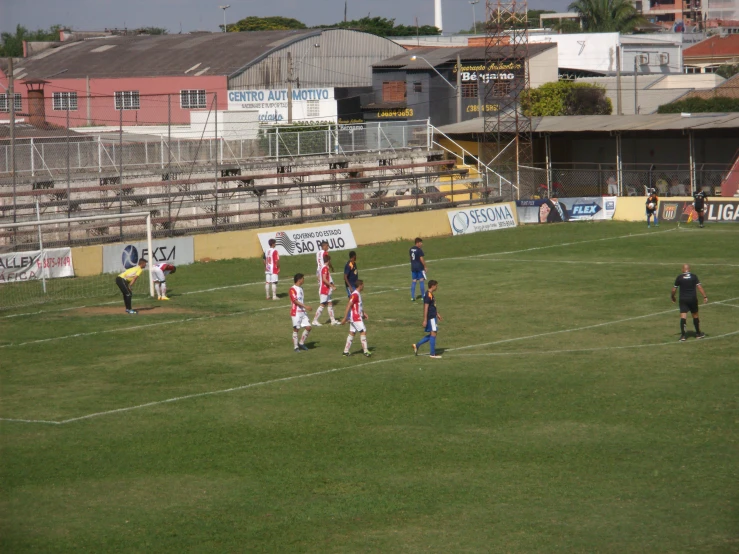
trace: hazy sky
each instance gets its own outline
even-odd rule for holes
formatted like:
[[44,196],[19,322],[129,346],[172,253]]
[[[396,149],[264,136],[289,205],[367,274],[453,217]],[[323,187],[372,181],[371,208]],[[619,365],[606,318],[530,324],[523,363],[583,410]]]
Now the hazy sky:
[[[18,23],[30,29],[46,28],[54,24],[63,24],[82,30],[100,30],[104,28],[157,26],[166,28],[172,33],[194,30],[217,30],[224,18],[218,4],[230,4],[231,8],[227,10],[227,21],[232,22],[247,16],[269,16],[276,15],[295,18],[309,25],[334,23],[343,19],[344,0],[223,0],[219,1],[187,0],[0,0],[0,31],[12,31]],[[433,0],[348,0],[348,19],[355,19],[368,15],[394,18],[397,23],[412,25],[417,17],[419,24],[433,24]],[[443,0],[444,30],[452,33],[472,26],[472,7],[467,0]],[[564,11],[570,0],[529,0],[529,8]],[[485,0],[481,0],[475,9],[478,20],[482,19]]]

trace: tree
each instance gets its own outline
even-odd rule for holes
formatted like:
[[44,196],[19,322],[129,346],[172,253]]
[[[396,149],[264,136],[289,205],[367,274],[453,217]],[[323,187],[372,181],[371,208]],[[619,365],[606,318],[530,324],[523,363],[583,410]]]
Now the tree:
[[553,22],[551,29],[562,34],[568,34],[581,33],[584,31],[581,27],[579,22],[571,19],[564,19]]
[[26,28],[21,25],[17,25],[15,33],[3,32],[0,36],[0,57],[23,57],[23,41],[60,41],[59,30],[66,27],[59,25],[53,25],[47,30],[40,29],[31,32]]
[[145,27],[136,29],[136,33],[146,35],[164,35],[168,34],[168,29],[160,27],[155,27]]
[[606,95],[605,87],[588,83],[580,83],[569,81],[558,81],[544,84],[536,89],[532,89],[522,96],[521,103],[525,115],[533,117],[544,116],[587,115],[610,115],[612,111],[612,103]]
[[697,97],[693,97],[659,106],[658,113],[662,114],[677,113],[711,113],[734,112],[739,112],[739,99],[728,97],[717,96],[707,99]]
[[568,7],[569,11],[578,13],[582,19],[584,32],[612,32],[629,33],[634,31],[635,27],[645,23],[646,19],[639,13],[631,0],[575,0]]
[[370,17],[369,16],[360,19],[328,25],[323,25],[316,27],[325,29],[338,28],[351,29],[365,32],[385,37],[398,36],[414,36],[417,34],[426,36],[431,35],[437,35],[441,34],[439,29],[433,26],[427,25],[416,27],[417,26],[395,25],[395,19],[389,19],[381,17]]
[[724,78],[729,79],[733,77],[739,73],[739,64],[723,64],[717,69],[715,73]]
[[[305,24],[296,19],[283,17],[279,16],[263,17],[250,16],[240,20],[234,24],[227,24],[228,32],[266,31],[303,29],[307,28]],[[220,25],[221,30],[224,27]]]

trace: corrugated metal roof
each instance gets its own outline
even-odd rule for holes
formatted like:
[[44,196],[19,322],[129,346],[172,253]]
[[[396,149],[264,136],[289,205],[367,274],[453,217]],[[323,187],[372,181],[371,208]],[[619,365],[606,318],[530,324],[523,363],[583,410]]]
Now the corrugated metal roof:
[[[720,113],[716,114],[696,114],[689,117],[684,117],[680,114],[661,114],[616,116],[608,115],[580,116],[552,116],[533,118],[532,123],[532,129],[534,133],[602,132],[661,131],[707,130],[716,129],[739,129],[739,113]],[[439,131],[452,135],[459,135],[480,134],[484,132],[484,125],[482,117],[440,127]]]
[[[408,70],[428,70],[428,64],[421,59],[411,60],[413,56],[425,58],[434,67],[455,62],[458,54],[462,60],[485,60],[487,50],[483,47],[463,47],[459,48],[439,47],[423,47],[414,49],[374,64],[373,68],[402,68]],[[530,43],[528,47],[530,57],[557,46],[553,43]],[[490,55],[498,59],[510,56],[512,47],[508,46],[501,46],[492,49]]]
[[292,30],[283,31],[244,32],[146,36],[113,36],[70,43],[16,63],[15,75],[30,78],[47,78],[55,74],[62,78],[102,78],[176,76],[191,75],[185,71],[200,63],[198,72],[208,68],[201,75],[231,75],[273,50],[284,46],[292,42],[321,34],[322,30]]

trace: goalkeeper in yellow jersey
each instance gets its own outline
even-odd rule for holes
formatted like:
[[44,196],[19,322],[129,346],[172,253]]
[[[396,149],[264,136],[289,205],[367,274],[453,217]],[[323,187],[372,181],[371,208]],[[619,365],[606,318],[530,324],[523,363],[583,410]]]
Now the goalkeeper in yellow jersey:
[[117,276],[116,283],[123,295],[126,311],[129,314],[137,314],[137,311],[132,309],[132,292],[131,288],[144,270],[147,264],[147,260],[142,258],[138,262],[138,264],[126,270]]

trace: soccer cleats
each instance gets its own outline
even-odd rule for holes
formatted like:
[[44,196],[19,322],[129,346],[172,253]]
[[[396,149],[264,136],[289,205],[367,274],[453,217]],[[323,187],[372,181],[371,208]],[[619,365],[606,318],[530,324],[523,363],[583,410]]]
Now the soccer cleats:
[[131,310],[126,310],[126,313],[133,315],[136,315],[138,312],[136,310],[130,309]]
[[343,352],[343,356],[346,357],[350,357],[351,355],[351,353],[349,352]]
[[313,326],[319,327],[323,325],[317,321],[314,320],[311,324]]
[[433,359],[442,359],[442,357],[441,355],[437,355],[436,354],[428,356]]
[[682,334],[679,340],[681,342],[685,342],[687,340],[686,335]]
[[309,350],[307,346],[304,344],[299,344],[299,349],[305,351]]
[[170,298],[166,296],[162,296],[158,298],[158,300],[167,301],[171,300],[170,299]]
[[414,353],[415,356],[419,355],[418,354],[418,346],[414,343],[412,346]]
[[701,332],[700,332],[696,334],[696,339],[701,339],[705,338],[705,333]]

